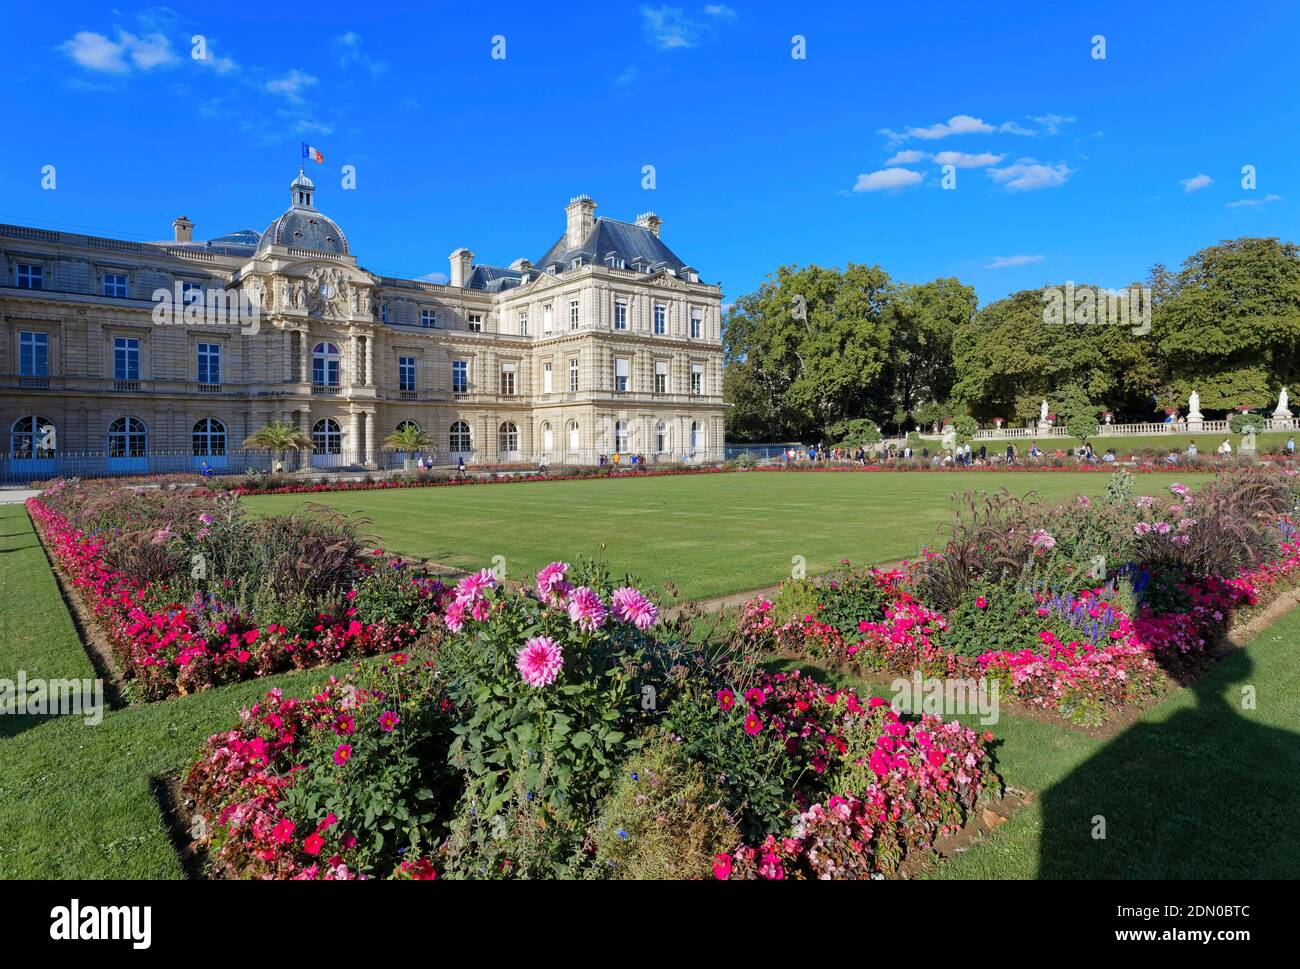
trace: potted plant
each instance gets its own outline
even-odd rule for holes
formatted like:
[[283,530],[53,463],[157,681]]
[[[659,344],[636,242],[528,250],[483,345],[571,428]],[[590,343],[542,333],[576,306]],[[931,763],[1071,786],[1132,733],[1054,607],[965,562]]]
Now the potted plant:
[[416,453],[431,448],[433,444],[432,436],[412,422],[406,420],[384,440],[384,447],[404,453],[403,464],[404,470],[414,470],[417,464]]
[[295,453],[312,448],[310,439],[306,434],[294,425],[285,421],[271,421],[245,439],[244,448],[270,451],[274,458],[272,472],[281,471],[284,455],[291,451]]

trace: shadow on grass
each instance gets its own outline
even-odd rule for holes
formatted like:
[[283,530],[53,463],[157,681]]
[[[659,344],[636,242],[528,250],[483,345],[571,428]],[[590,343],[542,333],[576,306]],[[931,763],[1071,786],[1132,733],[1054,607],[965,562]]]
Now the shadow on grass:
[[1242,706],[1255,666],[1246,650],[1237,650],[1207,673],[1188,691],[1188,700],[1162,719],[1146,718],[1124,732],[1041,796],[1043,823],[1038,877],[1051,879],[1088,878],[1196,879],[1201,878],[1293,878],[1300,869],[1300,734],[1259,723]]

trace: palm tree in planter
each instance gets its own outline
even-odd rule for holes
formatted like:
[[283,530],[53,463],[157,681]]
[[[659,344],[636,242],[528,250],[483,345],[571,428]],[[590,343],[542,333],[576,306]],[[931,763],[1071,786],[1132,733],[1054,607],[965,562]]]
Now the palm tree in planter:
[[284,456],[288,451],[299,452],[313,447],[309,437],[295,425],[285,421],[270,421],[245,439],[244,447],[252,449],[267,450],[275,455],[275,464],[272,470],[280,470]]
[[415,453],[433,448],[433,437],[410,421],[404,421],[397,429],[388,435],[384,442],[385,448],[404,453],[403,465],[405,470],[413,470],[416,465]]

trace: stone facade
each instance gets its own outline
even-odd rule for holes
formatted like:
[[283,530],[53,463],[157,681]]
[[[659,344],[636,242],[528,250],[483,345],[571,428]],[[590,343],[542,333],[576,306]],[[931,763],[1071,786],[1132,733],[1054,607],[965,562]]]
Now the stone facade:
[[[431,434],[438,463],[514,462],[594,463],[601,454],[638,453],[650,461],[717,461],[723,456],[723,422],[720,287],[703,282],[660,241],[661,220],[649,212],[632,224],[594,217],[595,202],[579,196],[567,208],[565,233],[537,266],[523,259],[506,268],[476,265],[467,249],[452,253],[448,285],[378,276],[359,266],[340,228],[314,207],[314,185],[301,174],[291,187],[293,206],[262,233],[248,231],[195,243],[188,218],[176,219],[172,242],[138,243],[0,224],[0,448],[11,471],[68,471],[56,462],[78,455],[103,455],[111,470],[162,470],[162,466],[243,463],[242,440],[270,420],[288,420],[314,437],[313,465],[375,468],[400,459],[382,448],[385,436],[409,420]],[[159,290],[182,296],[176,308],[197,295],[196,309],[220,296],[249,301],[257,321],[191,316],[160,318]]]

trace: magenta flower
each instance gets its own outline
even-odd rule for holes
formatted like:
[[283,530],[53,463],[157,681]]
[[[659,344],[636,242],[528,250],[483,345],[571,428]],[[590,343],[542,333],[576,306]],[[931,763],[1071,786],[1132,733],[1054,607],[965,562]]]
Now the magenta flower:
[[378,719],[379,725],[384,732],[391,732],[400,721],[400,719],[394,711],[383,711]]
[[569,618],[580,626],[584,631],[591,632],[602,626],[606,618],[606,609],[598,594],[589,588],[584,586],[574,589],[569,598],[568,609]]
[[525,682],[534,687],[544,687],[549,685],[555,680],[563,665],[561,647],[548,637],[536,637],[527,640],[523,648],[518,652],[516,664]]
[[459,599],[455,599],[446,608],[444,616],[444,620],[448,628],[453,632],[458,632],[464,627],[466,609],[465,602]]
[[538,572],[536,582],[536,588],[539,599],[545,604],[555,606],[563,605],[566,598],[573,587],[565,578],[569,565],[563,562],[552,562]]
[[346,764],[350,757],[352,752],[352,745],[344,743],[339,745],[333,755],[333,760],[336,765],[342,766]]
[[460,580],[456,586],[456,598],[463,600],[474,600],[480,597],[487,590],[493,588],[498,584],[495,574],[489,569],[483,569]]
[[618,621],[632,624],[642,631],[649,629],[657,620],[657,607],[640,591],[631,587],[623,587],[614,591],[611,596],[612,610],[614,616]]

